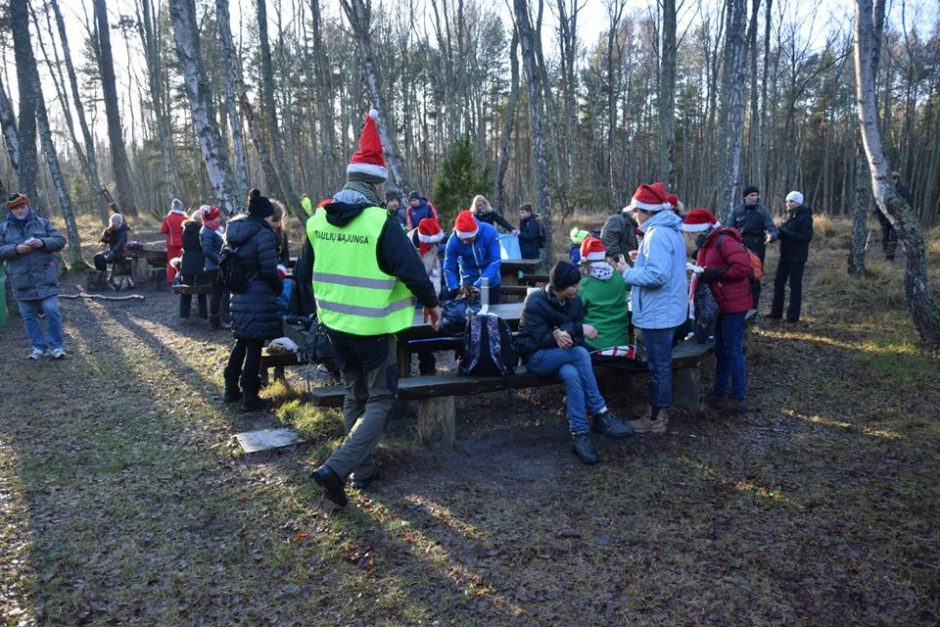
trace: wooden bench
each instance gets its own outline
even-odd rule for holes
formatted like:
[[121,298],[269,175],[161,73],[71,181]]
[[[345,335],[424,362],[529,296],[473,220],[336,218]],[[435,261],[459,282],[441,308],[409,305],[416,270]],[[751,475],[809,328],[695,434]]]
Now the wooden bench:
[[212,291],[212,285],[208,283],[189,285],[181,284],[173,285],[172,289],[175,294],[180,295],[211,295]]
[[[467,377],[454,374],[423,376],[399,379],[398,400],[414,400],[418,402],[418,432],[423,442],[445,449],[452,447],[455,439],[454,418],[454,397],[474,395],[511,389],[533,388],[563,384],[557,378],[530,373],[522,365],[511,377]],[[694,341],[683,341],[673,348],[673,396],[674,406],[681,409],[698,410],[701,400],[701,364],[714,350],[714,343],[700,344]],[[595,364],[594,370],[597,380],[620,393],[630,393],[632,376],[649,371],[645,362],[624,360],[616,365],[605,363]],[[313,389],[311,396],[314,405],[324,407],[341,407],[345,398],[342,384]]]
[[167,252],[163,250],[156,250],[125,248],[124,255],[131,263],[131,275],[134,281],[139,284],[150,279],[154,286],[159,288],[165,283],[167,258]]

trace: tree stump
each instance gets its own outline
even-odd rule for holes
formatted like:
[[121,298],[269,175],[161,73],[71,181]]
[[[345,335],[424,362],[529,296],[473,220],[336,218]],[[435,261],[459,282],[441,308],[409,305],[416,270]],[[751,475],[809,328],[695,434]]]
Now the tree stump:
[[420,441],[429,447],[444,451],[450,450],[454,447],[455,435],[455,405],[453,396],[420,399],[418,403],[418,431]]
[[701,394],[700,396],[701,374],[702,365],[700,363],[698,366],[676,370],[673,374],[673,404],[677,409],[681,409],[693,411],[698,411],[700,408]]

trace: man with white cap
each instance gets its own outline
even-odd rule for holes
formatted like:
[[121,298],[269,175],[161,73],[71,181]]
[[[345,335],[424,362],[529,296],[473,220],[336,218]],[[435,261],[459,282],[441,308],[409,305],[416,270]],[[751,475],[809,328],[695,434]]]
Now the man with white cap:
[[804,205],[804,197],[800,191],[791,191],[786,196],[787,219],[779,226],[780,254],[774,285],[774,294],[769,319],[782,319],[786,284],[789,280],[790,300],[785,321],[792,323],[798,322],[800,317],[802,294],[802,279],[805,264],[808,258],[809,244],[813,236],[813,223],[812,210]]

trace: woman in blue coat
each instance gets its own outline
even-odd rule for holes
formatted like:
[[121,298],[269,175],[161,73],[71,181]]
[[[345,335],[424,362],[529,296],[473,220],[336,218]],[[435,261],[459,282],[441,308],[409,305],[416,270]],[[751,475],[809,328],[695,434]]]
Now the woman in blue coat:
[[277,271],[277,251],[272,218],[275,213],[273,204],[257,190],[250,191],[247,217],[234,219],[228,224],[225,243],[236,250],[236,258],[252,278],[244,292],[232,295],[230,304],[235,342],[224,374],[225,386],[224,402],[234,402],[241,400],[241,409],[248,411],[262,408],[267,404],[259,399],[261,350],[264,342],[281,336],[283,329],[276,298],[282,293],[282,281]]

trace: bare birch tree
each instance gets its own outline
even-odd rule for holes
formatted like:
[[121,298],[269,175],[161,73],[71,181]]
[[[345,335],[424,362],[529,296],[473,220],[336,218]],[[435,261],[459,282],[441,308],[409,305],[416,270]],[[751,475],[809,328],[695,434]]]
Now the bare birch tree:
[[675,127],[674,123],[675,109],[676,57],[677,52],[676,33],[677,12],[675,0],[661,0],[662,18],[662,30],[659,85],[660,154],[659,176],[666,182],[667,189],[674,190],[676,184],[674,156],[675,144]]
[[940,349],[940,310],[931,295],[924,240],[915,215],[910,205],[894,188],[889,179],[889,166],[882,147],[875,94],[873,9],[871,0],[855,0],[855,40],[854,51],[856,82],[856,95],[858,120],[871,174],[871,182],[879,208],[898,230],[899,238],[905,248],[906,271],[904,277],[905,300],[924,347],[936,354]]
[[235,184],[213,112],[213,100],[209,83],[203,66],[196,20],[194,0],[170,0],[169,5],[177,53],[181,64],[193,122],[210,181],[219,207],[228,215],[240,210],[241,205],[235,191]]

